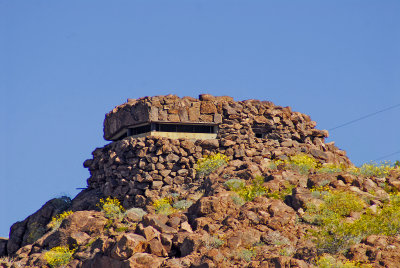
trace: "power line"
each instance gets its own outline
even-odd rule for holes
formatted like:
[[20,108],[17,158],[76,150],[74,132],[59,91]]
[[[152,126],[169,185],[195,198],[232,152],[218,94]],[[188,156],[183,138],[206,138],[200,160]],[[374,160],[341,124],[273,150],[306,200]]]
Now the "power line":
[[327,129],[330,131],[334,130],[338,128],[343,127],[356,122],[370,117],[383,112],[399,107],[400,107],[400,103],[393,106],[377,111],[366,115],[356,119],[350,121],[342,124],[330,129]]
[[377,158],[371,161],[373,161],[373,162],[384,159],[386,158],[400,153],[400,149],[399,151],[394,152],[390,154]]

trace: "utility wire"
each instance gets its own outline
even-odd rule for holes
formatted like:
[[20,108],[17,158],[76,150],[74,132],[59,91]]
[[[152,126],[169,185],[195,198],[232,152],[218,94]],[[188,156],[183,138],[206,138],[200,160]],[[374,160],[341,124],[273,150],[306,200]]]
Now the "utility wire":
[[400,153],[400,149],[399,151],[394,152],[390,154],[377,158],[371,161],[373,161],[373,162],[384,159],[386,158]]
[[366,115],[356,119],[350,121],[342,124],[330,129],[327,129],[330,131],[335,130],[335,129],[343,127],[356,122],[370,117],[383,112],[399,107],[400,107],[400,103],[393,106],[377,111]]

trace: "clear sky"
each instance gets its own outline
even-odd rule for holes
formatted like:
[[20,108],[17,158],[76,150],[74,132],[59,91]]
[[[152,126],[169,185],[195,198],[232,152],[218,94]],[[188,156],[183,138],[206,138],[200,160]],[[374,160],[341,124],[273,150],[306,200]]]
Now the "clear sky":
[[[1,145],[0,164],[0,236],[7,237],[11,224],[35,212],[49,199],[66,194],[73,197],[79,192],[76,188],[85,187],[89,172],[81,166],[94,149],[108,144],[102,137],[102,124],[106,113],[129,98],[173,93],[179,96],[197,96],[201,93],[233,96],[235,100],[254,99],[269,100],[280,106],[291,106],[293,110],[308,114],[318,123],[317,128],[327,129],[400,103],[400,0],[334,0],[330,1],[242,0],[120,0],[114,1],[92,0],[18,0],[0,0],[0,82],[1,116],[0,139]],[[346,150],[351,160],[358,165],[400,150],[399,125],[400,111],[398,107],[353,124],[331,131],[329,141],[335,141],[339,148]],[[398,153],[385,159],[395,160],[400,158]]]

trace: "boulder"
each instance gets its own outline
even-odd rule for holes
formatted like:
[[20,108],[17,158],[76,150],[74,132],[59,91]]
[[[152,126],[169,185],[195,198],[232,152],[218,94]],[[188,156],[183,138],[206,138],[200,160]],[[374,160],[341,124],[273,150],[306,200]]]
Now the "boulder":
[[124,262],[124,268],[132,267],[139,268],[147,268],[151,267],[152,268],[156,268],[161,267],[162,264],[164,260],[164,258],[158,257],[154,255],[146,253],[136,253],[130,258]]
[[132,253],[141,252],[145,252],[148,243],[147,243],[146,239],[142,236],[135,234],[128,233],[123,235],[117,239],[117,242],[111,251],[111,257],[118,260],[125,260],[129,258],[134,254]]

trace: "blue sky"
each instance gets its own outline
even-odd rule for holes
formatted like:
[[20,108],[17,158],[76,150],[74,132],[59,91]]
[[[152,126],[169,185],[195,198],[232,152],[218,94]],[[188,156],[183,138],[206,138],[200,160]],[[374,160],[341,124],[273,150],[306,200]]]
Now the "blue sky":
[[[90,0],[82,1],[12,1],[0,0],[0,71],[1,111],[0,236],[7,237],[11,224],[32,214],[51,198],[66,194],[74,197],[78,192],[76,188],[85,187],[89,172],[81,166],[94,149],[108,143],[102,139],[102,125],[105,113],[128,98],[174,93],[180,96],[197,96],[201,93],[233,96],[235,100],[254,99],[269,100],[280,106],[291,106],[293,110],[308,114],[318,123],[317,128],[329,129],[356,118],[400,103],[400,2],[387,0],[283,1],[256,0],[252,1],[223,0],[117,1]],[[338,147],[347,151],[351,160],[357,165],[400,150],[399,127],[400,107],[330,132],[329,141],[335,141]],[[398,153],[386,159],[393,160],[400,158]]]

